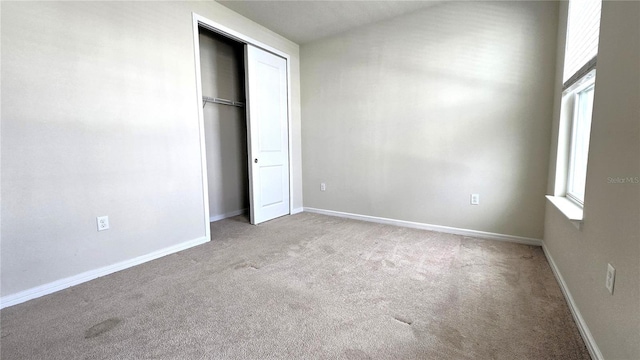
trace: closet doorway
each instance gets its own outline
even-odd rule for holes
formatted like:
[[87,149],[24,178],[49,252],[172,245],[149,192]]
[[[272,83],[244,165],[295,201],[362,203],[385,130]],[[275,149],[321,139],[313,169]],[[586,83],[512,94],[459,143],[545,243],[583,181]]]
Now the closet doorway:
[[[290,164],[289,100],[288,57],[267,50],[249,39],[194,14],[194,42],[196,54],[197,87],[199,106],[201,153],[203,172],[203,187],[207,223],[248,212],[252,225],[291,213]],[[209,238],[209,226],[206,234]]]

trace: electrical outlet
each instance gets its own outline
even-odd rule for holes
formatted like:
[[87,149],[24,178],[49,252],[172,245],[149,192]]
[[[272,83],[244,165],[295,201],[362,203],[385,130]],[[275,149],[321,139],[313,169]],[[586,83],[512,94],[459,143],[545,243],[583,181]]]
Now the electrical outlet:
[[608,264],[606,279],[605,285],[610,294],[614,295],[613,294],[615,279],[615,268],[610,264]]
[[325,183],[321,183],[320,186],[320,190],[322,191],[326,191],[326,185]]
[[108,216],[100,216],[102,217],[97,217],[97,230],[100,231],[108,230],[109,228],[109,221]]
[[479,200],[479,194],[471,194],[471,205],[479,205],[480,198]]

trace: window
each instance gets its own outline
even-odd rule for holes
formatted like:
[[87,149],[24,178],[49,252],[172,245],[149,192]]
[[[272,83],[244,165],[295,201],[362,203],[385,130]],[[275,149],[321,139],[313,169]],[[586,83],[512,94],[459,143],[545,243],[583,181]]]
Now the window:
[[563,112],[567,118],[563,121],[570,122],[570,130],[566,139],[559,139],[559,143],[564,141],[566,148],[565,152],[568,156],[567,167],[558,171],[567,171],[565,176],[566,182],[564,191],[566,198],[582,207],[584,203],[591,121],[594,100],[595,80],[595,71],[599,38],[601,0],[570,0],[569,7],[565,56],[565,63],[563,75],[563,106],[571,107]]
[[556,162],[555,185],[553,194],[546,197],[576,228],[581,229],[583,218],[583,207],[585,203],[586,181],[590,136],[595,89],[597,55],[598,51],[600,19],[602,0],[569,0],[566,41],[563,75],[563,91],[561,101],[561,110],[558,134],[558,144]]
[[571,133],[566,191],[566,196],[581,205],[584,203],[585,185],[590,134],[595,84],[595,70],[591,70],[581,81],[577,83],[574,89],[570,89],[568,96],[572,96],[574,105],[571,122]]
[[[600,21],[601,5],[601,0],[570,0],[567,27],[563,80],[566,89],[568,83],[572,83],[582,77],[587,71],[580,71],[586,64],[590,62],[596,57],[598,50]],[[595,61],[589,65],[595,66]]]

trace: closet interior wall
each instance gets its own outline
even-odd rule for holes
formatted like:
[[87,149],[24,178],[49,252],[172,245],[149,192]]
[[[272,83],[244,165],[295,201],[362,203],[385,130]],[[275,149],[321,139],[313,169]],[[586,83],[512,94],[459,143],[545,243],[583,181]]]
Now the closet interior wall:
[[[209,102],[204,105],[204,123],[208,184],[210,221],[214,221],[246,212],[249,206],[246,108]],[[202,94],[206,97],[219,98],[235,101],[245,102],[244,45],[200,27],[199,33]]]

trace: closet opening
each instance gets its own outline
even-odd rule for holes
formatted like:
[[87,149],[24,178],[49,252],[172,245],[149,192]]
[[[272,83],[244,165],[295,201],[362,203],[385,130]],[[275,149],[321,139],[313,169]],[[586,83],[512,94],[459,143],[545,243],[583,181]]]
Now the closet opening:
[[206,237],[210,239],[210,222],[247,213],[249,222],[255,225],[292,213],[292,189],[291,156],[289,55],[198,15],[193,13],[194,44],[196,68],[196,91],[198,98],[201,160]]
[[244,44],[199,26],[198,30],[203,114],[209,213],[209,223],[238,215],[245,215],[248,219],[250,203],[249,194],[249,169],[247,123],[247,112],[245,94],[245,65]]

